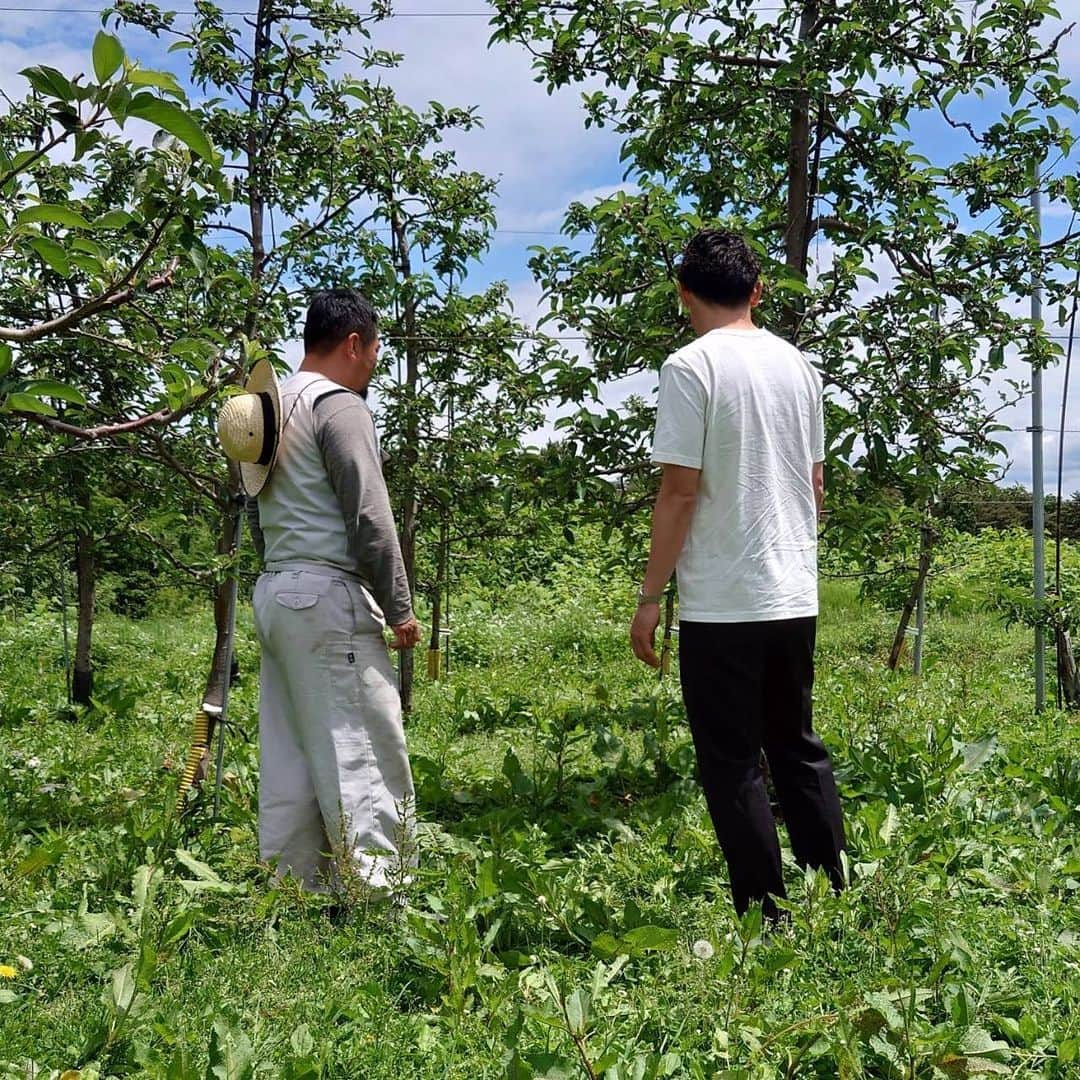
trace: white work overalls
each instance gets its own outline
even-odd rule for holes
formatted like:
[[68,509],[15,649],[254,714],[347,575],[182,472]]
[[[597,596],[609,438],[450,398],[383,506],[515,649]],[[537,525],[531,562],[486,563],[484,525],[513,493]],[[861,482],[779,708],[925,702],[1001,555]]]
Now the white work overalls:
[[293,565],[261,574],[254,595],[255,620],[262,651],[260,697],[260,855],[276,861],[279,875],[292,874],[310,890],[323,891],[331,882],[334,855],[349,849],[364,879],[376,890],[401,879],[400,864],[412,807],[413,789],[394,671],[382,633],[384,624],[381,613],[361,583],[329,567]]

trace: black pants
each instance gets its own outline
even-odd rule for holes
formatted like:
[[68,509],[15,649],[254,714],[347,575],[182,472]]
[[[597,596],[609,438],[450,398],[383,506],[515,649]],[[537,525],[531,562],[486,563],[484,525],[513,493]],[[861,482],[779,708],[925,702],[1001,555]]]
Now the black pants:
[[842,882],[839,855],[845,844],[838,794],[828,753],[811,726],[816,618],[801,619],[744,623],[680,623],[680,663],[683,694],[696,749],[699,772],[713,823],[728,866],[736,910],[742,914],[752,902],[761,901],[767,917],[776,917],[771,897],[785,897],[778,838],[761,768],[761,751],[765,752],[796,860],[801,866],[822,867],[838,889]]

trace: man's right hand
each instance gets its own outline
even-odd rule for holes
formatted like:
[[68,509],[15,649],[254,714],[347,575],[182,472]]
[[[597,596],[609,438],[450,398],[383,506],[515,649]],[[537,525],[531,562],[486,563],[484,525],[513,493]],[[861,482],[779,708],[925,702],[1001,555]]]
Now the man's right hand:
[[412,617],[405,622],[391,627],[395,640],[391,643],[390,647],[397,650],[411,649],[420,643],[421,635],[421,628],[415,617]]
[[655,651],[655,635],[660,617],[659,605],[655,603],[646,603],[638,605],[631,627],[630,633],[632,648],[636,657],[651,667],[659,669],[662,663]]

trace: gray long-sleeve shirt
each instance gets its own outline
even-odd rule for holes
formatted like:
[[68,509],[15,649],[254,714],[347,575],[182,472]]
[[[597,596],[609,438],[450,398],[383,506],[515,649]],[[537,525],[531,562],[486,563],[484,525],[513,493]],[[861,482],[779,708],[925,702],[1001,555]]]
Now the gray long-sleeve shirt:
[[412,616],[411,596],[383,474],[378,439],[371,413],[361,396],[311,372],[299,372],[282,383],[283,430],[279,455],[269,482],[258,498],[256,544],[262,536],[262,555],[267,565],[297,561],[323,563],[359,576],[372,593],[390,625],[400,625]]

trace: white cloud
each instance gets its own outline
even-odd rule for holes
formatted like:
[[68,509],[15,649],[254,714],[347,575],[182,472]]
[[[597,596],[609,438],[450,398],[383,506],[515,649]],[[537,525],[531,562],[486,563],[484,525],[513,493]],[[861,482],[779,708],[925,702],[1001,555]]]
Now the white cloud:
[[[0,91],[17,101],[24,99],[29,94],[30,88],[26,80],[19,72],[25,68],[48,64],[70,77],[87,70],[90,65],[89,49],[92,37],[87,37],[87,48],[73,48],[68,45],[45,41],[30,46],[16,43],[9,40],[0,39]],[[6,24],[3,31],[6,38],[7,29]]]
[[[563,207],[553,205],[552,192],[579,191],[620,175],[617,136],[607,130],[585,129],[579,86],[550,93],[535,81],[531,55],[519,45],[487,45],[492,31],[485,18],[393,19],[374,28],[372,45],[405,54],[404,64],[384,76],[403,101],[418,109],[435,99],[446,105],[475,106],[484,123],[483,131],[457,133],[448,141],[462,166],[500,179],[499,196],[500,224],[507,228],[558,228]],[[456,0],[441,11],[476,11],[480,6],[476,0]]]
[[508,206],[499,216],[499,228],[510,231],[536,231],[541,234],[549,232],[558,233],[569,205],[574,202],[590,205],[621,192],[633,194],[640,190],[636,184],[627,182],[590,187],[584,190],[563,192],[555,203],[541,206],[519,207]]

